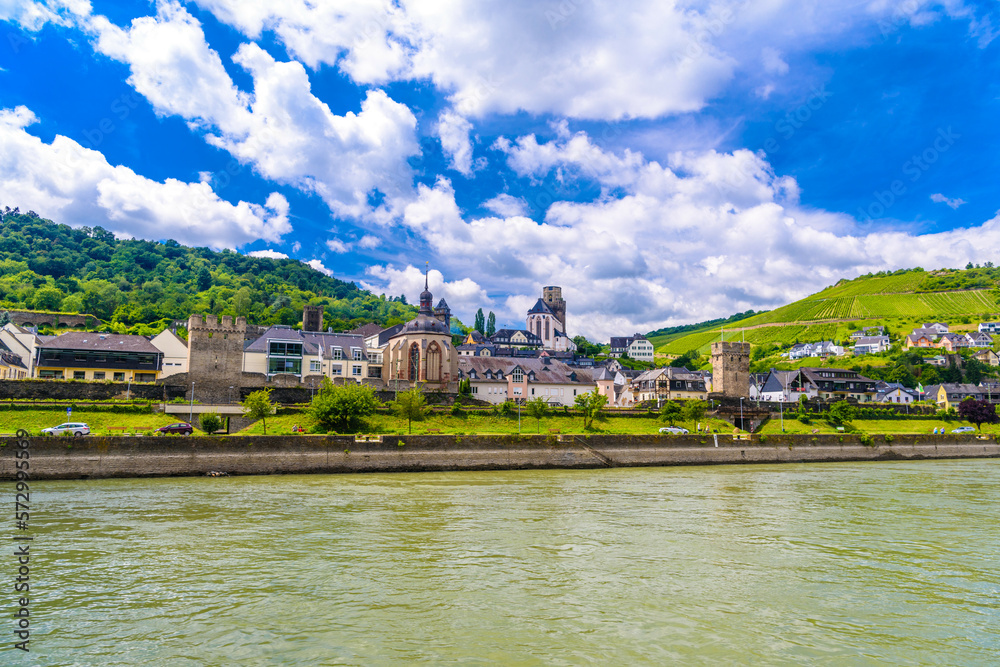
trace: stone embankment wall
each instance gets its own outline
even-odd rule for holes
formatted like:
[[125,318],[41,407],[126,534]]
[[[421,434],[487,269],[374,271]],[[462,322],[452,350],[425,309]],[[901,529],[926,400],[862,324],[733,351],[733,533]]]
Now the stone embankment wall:
[[0,399],[63,400],[109,400],[128,396],[133,399],[143,399],[155,401],[162,401],[184,396],[184,390],[155,384],[120,383],[99,381],[95,382],[47,380],[36,380],[26,379],[0,382]]
[[[1000,458],[1000,446],[994,439],[960,435],[934,436],[897,436],[889,442],[877,435],[869,446],[852,436],[771,436],[764,442],[719,436],[717,446],[714,437],[684,436],[385,436],[381,440],[363,441],[350,436],[184,437],[180,436],[94,438],[35,437],[28,441],[31,480],[163,476],[201,476],[213,470],[234,475],[308,473],[335,473],[621,467],[763,463],[899,460],[946,458]],[[15,438],[0,439],[0,479],[11,480],[15,475]]]

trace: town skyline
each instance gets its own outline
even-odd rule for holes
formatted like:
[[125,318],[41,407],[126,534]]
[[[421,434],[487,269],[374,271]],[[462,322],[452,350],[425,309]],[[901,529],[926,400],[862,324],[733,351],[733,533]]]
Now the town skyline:
[[416,304],[429,260],[431,288],[468,325],[479,307],[497,313],[498,327],[519,325],[543,285],[562,285],[568,305],[570,334],[597,340],[780,306],[844,279],[883,269],[958,267],[992,260],[1000,248],[994,187],[996,130],[997,11],[961,2],[866,3],[847,7],[802,3],[636,6],[631,13],[596,2],[453,5],[353,3],[347,11],[293,3],[261,10],[226,0],[121,4],[52,1],[0,4],[0,133],[2,202],[72,226],[101,226],[118,234],[299,260],[319,270]]

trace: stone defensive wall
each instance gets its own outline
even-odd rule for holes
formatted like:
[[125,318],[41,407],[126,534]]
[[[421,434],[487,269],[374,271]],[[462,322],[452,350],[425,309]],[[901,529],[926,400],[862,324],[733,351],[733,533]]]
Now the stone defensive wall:
[[[537,469],[573,469],[652,466],[863,461],[897,461],[927,459],[1000,458],[1000,446],[995,439],[951,434],[942,436],[922,435],[895,436],[889,440],[875,435],[868,444],[851,435],[769,436],[765,439],[735,440],[730,436],[707,436],[465,436],[437,435],[368,437],[340,436],[248,436],[200,437],[164,436],[92,438],[34,437],[23,443],[12,437],[0,438],[0,479],[15,479],[15,461],[30,461],[29,480],[172,476],[203,476],[213,471],[236,475]],[[28,457],[14,455],[27,449]]]
[[10,321],[19,326],[25,327],[48,326],[56,328],[87,328],[96,326],[101,321],[93,315],[43,311],[23,311],[9,310],[8,313],[10,317]]

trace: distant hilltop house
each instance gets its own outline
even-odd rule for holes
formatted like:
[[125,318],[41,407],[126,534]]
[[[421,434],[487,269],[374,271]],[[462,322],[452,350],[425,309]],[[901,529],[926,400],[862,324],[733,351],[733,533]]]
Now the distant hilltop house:
[[981,322],[978,326],[978,331],[991,334],[995,334],[1000,332],[1000,322]]
[[831,341],[821,341],[814,343],[804,343],[794,345],[786,354],[788,358],[793,360],[797,359],[813,357],[825,358],[831,356],[842,356],[844,353],[844,348],[835,344]]
[[874,336],[865,336],[856,338],[853,352],[855,356],[861,356],[867,354],[875,354],[888,351],[891,347],[888,335],[876,335]]
[[646,361],[652,363],[654,360],[654,349],[652,343],[644,336],[636,332],[634,335],[625,337],[611,337],[610,342],[609,357],[618,358],[623,356],[642,361]]
[[850,337],[853,340],[857,340],[866,337],[885,336],[885,331],[883,326],[873,326],[871,327],[865,327],[852,333]]
[[938,348],[953,352],[968,348],[990,348],[993,343],[993,337],[981,324],[978,331],[965,334],[953,333],[948,332],[948,325],[943,323],[929,323],[921,326],[908,335],[904,341],[904,349],[921,348]]

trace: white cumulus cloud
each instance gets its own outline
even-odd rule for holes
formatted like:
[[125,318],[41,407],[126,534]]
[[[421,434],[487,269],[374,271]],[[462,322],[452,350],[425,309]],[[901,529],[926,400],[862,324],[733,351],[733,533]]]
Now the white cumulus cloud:
[[101,226],[119,235],[149,239],[173,239],[188,245],[235,248],[258,239],[276,242],[292,229],[288,220],[289,204],[280,193],[271,193],[263,205],[240,201],[235,205],[220,199],[207,183],[167,179],[162,182],[152,181],[123,166],[110,165],[103,155],[61,135],[46,143],[25,130],[38,120],[28,108],[21,106],[14,109],[0,109],[0,184],[5,200],[16,202],[23,209],[32,209],[44,216],[77,225]]
[[284,253],[270,249],[252,251],[246,254],[252,257],[276,259],[287,259],[288,255]]

